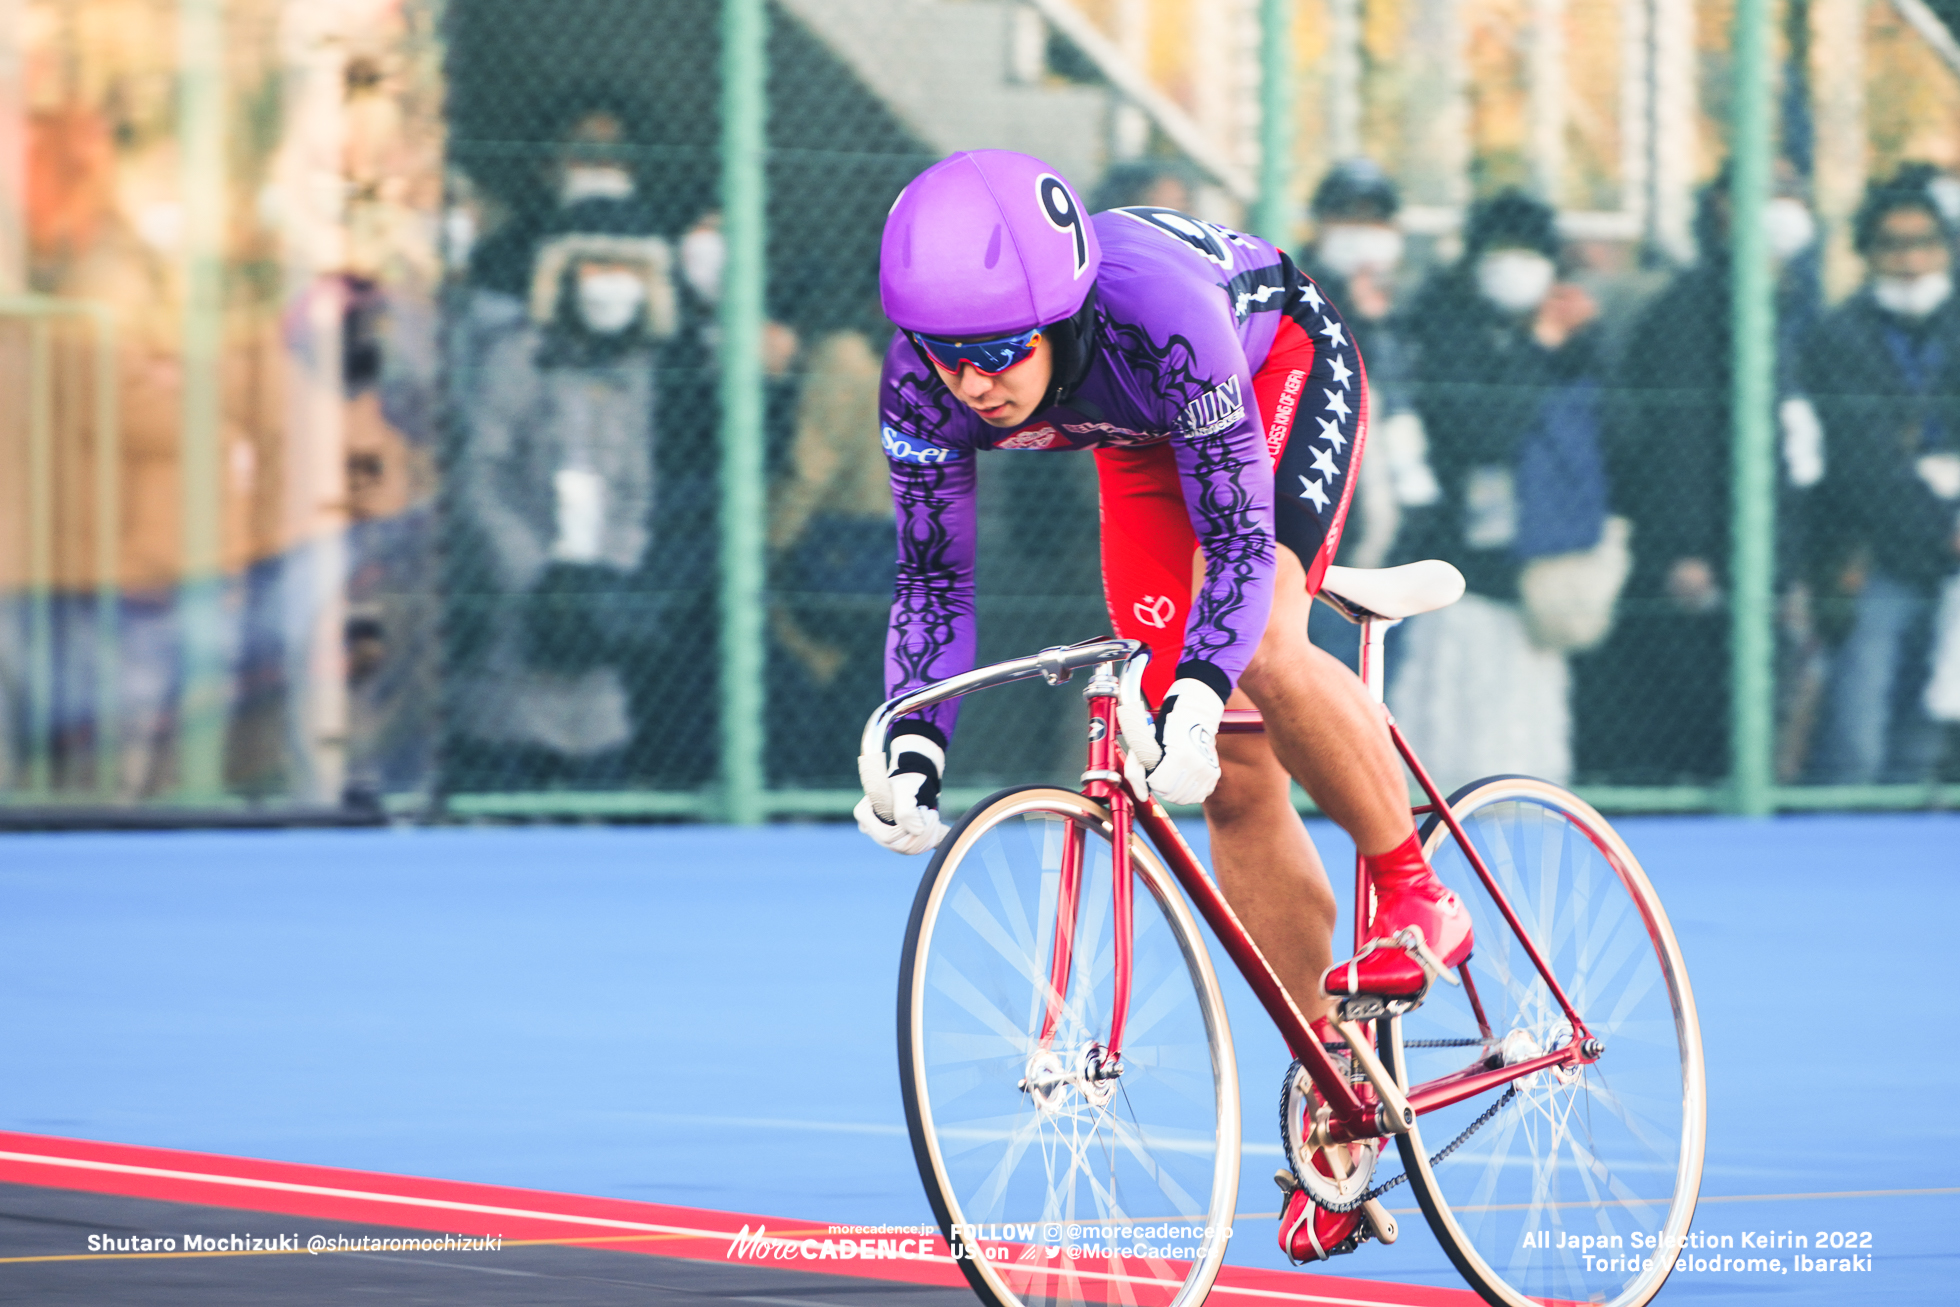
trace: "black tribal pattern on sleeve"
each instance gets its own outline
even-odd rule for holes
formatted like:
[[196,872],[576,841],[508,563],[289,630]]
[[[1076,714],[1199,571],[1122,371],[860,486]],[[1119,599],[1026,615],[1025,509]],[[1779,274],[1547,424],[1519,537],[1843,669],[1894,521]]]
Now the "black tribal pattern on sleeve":
[[1206,561],[1206,576],[1187,621],[1184,662],[1199,661],[1230,668],[1233,680],[1263,636],[1277,554],[1272,530],[1270,491],[1262,498],[1256,483],[1265,476],[1256,405],[1247,379],[1234,375],[1221,380],[1198,371],[1198,355],[1190,339],[1173,333],[1160,346],[1138,325],[1108,321],[1109,339],[1161,400],[1179,450],[1178,463],[1186,485],[1187,506]]
[[[1234,446],[1231,430],[1188,439],[1192,478],[1198,488],[1195,510],[1197,532],[1206,560],[1206,576],[1188,618],[1184,658],[1217,664],[1226,649],[1253,649],[1263,635],[1277,555],[1271,526],[1261,527],[1258,498],[1246,484],[1247,475],[1263,470]],[[1250,616],[1255,629],[1240,630]],[[1263,602],[1256,601],[1261,586],[1266,587]]]
[[886,417],[906,433],[930,439],[939,439],[938,434],[951,426],[962,407],[930,368],[921,363],[917,371],[909,368],[898,376],[896,384],[886,391]]
[[[974,471],[971,459],[933,467],[893,461],[890,465],[898,532],[897,568],[886,658],[887,693],[895,695],[971,668],[975,647],[974,597]],[[946,704],[928,711],[924,717],[950,735],[957,712],[956,704]]]

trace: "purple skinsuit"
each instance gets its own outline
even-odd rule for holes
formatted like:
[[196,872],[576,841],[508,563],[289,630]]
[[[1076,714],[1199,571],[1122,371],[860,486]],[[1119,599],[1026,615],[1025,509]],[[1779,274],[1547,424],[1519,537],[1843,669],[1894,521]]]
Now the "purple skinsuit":
[[[991,428],[947,390],[902,332],[895,334],[885,360],[881,398],[882,437],[890,468],[898,524],[898,569],[887,649],[886,691],[892,696],[970,669],[975,655],[974,591],[976,450],[1059,450],[1172,442],[1185,500],[1206,563],[1205,586],[1194,599],[1179,674],[1194,662],[1205,679],[1235,685],[1263,635],[1274,591],[1274,477],[1251,380],[1272,346],[1292,271],[1270,243],[1165,209],[1136,208],[1095,214],[1091,220],[1101,244],[1096,357],[1084,381],[1070,396],[1014,430]],[[956,701],[919,714],[950,736],[957,711]]]

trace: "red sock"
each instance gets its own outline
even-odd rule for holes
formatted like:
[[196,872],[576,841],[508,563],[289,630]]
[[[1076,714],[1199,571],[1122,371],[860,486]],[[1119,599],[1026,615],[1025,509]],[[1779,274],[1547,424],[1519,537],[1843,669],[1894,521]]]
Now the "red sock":
[[1383,853],[1362,856],[1362,863],[1378,894],[1427,880],[1432,874],[1423,858],[1417,834],[1412,832],[1402,843]]

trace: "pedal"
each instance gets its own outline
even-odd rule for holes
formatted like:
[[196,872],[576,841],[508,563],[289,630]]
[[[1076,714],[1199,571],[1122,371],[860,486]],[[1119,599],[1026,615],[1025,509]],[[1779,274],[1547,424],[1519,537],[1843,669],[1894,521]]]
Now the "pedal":
[[1368,1021],[1380,1018],[1388,1014],[1388,1002],[1379,996],[1360,995],[1339,1000],[1336,1005],[1336,1019],[1339,1023]]
[[1384,1208],[1378,1199],[1371,1199],[1362,1204],[1361,1210],[1364,1224],[1369,1228],[1375,1238],[1385,1245],[1392,1244],[1396,1241],[1399,1231],[1393,1216]]
[[1289,1200],[1293,1192],[1300,1187],[1299,1182],[1290,1169],[1282,1168],[1274,1172],[1273,1179],[1283,1196],[1283,1206],[1285,1200]]

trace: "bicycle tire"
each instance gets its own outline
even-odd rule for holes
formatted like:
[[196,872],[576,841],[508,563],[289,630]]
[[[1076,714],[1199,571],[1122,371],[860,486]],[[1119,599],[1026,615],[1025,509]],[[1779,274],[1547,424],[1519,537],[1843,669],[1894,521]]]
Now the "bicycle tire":
[[[1043,1100],[1026,1087],[1055,1050],[1065,1060],[1106,1032],[1112,963],[1110,833],[1106,809],[1084,795],[1052,787],[1027,787],[1000,792],[968,812],[952,829],[922,879],[908,924],[897,999],[899,1064],[908,1131],[933,1212],[975,1294],[994,1307],[1071,1307],[1078,1303],[1121,1301],[1156,1307],[1193,1307],[1204,1300],[1222,1262],[1236,1198],[1239,1155],[1239,1095],[1224,1002],[1201,933],[1176,883],[1143,839],[1131,840],[1134,894],[1132,992],[1121,1072],[1100,1106],[1091,1100],[1102,1085],[1061,1084]],[[1059,880],[1059,836],[1071,829],[1082,833],[1084,854],[1073,967],[1051,1053],[1040,1048]]]
[[[1598,1061],[1567,1074],[1546,1071],[1512,1082],[1518,1092],[1506,1101],[1497,1089],[1422,1116],[1397,1142],[1411,1188],[1436,1237],[1468,1284],[1495,1307],[1523,1307],[1547,1299],[1642,1307],[1667,1281],[1694,1215],[1705,1148],[1705,1068],[1693,995],[1677,941],[1650,882],[1627,846],[1594,809],[1562,788],[1530,777],[1488,777],[1459,789],[1447,802],[1572,1002],[1606,1050]],[[1549,1051],[1571,1035],[1568,1022],[1438,814],[1421,831],[1426,856],[1472,911],[1477,943],[1468,967],[1495,1037],[1511,1039],[1510,1061]],[[1492,1056],[1493,1044],[1471,1049],[1434,1046],[1479,1033],[1466,991],[1437,985],[1420,1009],[1377,1027],[1382,1058],[1404,1088]],[[1453,1150],[1444,1148],[1465,1129],[1474,1131]]]

